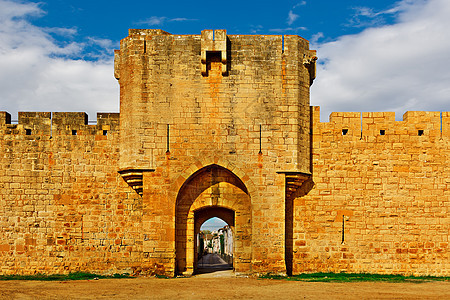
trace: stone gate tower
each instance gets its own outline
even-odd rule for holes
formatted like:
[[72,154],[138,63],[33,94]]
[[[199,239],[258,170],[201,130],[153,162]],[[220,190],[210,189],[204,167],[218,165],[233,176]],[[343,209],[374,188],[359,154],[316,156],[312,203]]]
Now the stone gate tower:
[[333,112],[328,122],[320,122],[320,107],[309,107],[309,89],[315,75],[315,52],[308,49],[308,42],[297,36],[251,36],[229,35],[223,30],[206,30],[200,35],[174,35],[158,30],[131,30],[115,54],[115,75],[120,84],[121,113],[97,113],[97,124],[90,124],[84,112],[19,112],[17,124],[11,124],[11,114],[0,110],[0,274],[62,274],[71,272],[150,274],[190,274],[196,271],[198,246],[196,236],[203,221],[218,216],[230,225],[233,241],[233,266],[237,273],[282,273],[341,272],[448,276],[450,272],[449,240],[450,224],[450,112],[406,112],[402,121],[396,121],[394,112]]
[[244,273],[286,272],[289,267],[292,242],[292,228],[290,196],[310,175],[310,120],[309,89],[315,75],[315,51],[309,50],[309,42],[298,36],[257,36],[227,35],[225,30],[205,30],[199,35],[172,35],[161,30],[148,30],[132,29],[115,52],[115,75],[120,85],[120,155],[119,172],[123,178],[143,199],[142,239],[144,264],[160,266],[166,274],[190,274],[195,270],[196,260],[196,235],[202,222],[211,217],[219,216],[233,228],[235,236],[234,263],[235,271]]

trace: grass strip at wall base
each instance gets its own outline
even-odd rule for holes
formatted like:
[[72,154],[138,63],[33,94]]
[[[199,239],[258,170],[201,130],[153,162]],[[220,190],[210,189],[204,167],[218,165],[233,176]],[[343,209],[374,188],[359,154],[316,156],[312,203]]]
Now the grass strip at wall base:
[[450,277],[426,276],[406,276],[402,275],[382,274],[356,273],[312,273],[308,274],[303,274],[291,276],[287,276],[273,275],[268,274],[258,277],[264,279],[271,279],[295,281],[316,282],[388,282],[416,282],[418,283],[432,281],[450,281]]
[[48,281],[58,281],[81,280],[93,280],[111,278],[134,278],[127,274],[102,275],[95,274],[91,273],[75,272],[74,273],[64,274],[42,275],[44,274],[26,275],[0,275],[0,280],[27,280]]

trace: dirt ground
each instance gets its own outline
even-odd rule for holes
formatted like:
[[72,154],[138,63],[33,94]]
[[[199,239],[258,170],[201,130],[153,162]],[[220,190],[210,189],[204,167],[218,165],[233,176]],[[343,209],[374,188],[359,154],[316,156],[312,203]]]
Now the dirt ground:
[[281,299],[450,299],[450,282],[402,283],[375,283],[371,282],[345,283],[326,283],[298,282],[250,278],[198,276],[189,278],[162,279],[152,278],[118,279],[110,279],[54,282],[32,281],[0,281],[0,299],[142,299]]

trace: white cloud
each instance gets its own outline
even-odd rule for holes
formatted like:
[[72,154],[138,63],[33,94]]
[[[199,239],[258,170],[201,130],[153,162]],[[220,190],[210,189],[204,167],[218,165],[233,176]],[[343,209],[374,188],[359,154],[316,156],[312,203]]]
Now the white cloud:
[[[17,119],[17,111],[87,111],[91,120],[95,120],[97,111],[109,111],[118,112],[118,85],[113,75],[112,42],[107,40],[90,38],[85,42],[61,42],[54,39],[51,34],[70,36],[76,35],[76,28],[42,28],[32,25],[28,20],[31,16],[38,17],[46,14],[34,3],[0,0],[0,110],[11,112],[13,119]],[[95,56],[95,60],[81,60],[80,57],[84,57],[87,46],[101,48]]]
[[181,18],[173,18],[168,20],[171,22],[177,22],[192,21],[197,21],[197,19]]
[[297,8],[297,7],[306,5],[308,3],[306,1],[302,1],[300,2],[299,2],[293,6],[293,8]]
[[250,33],[253,34],[257,34],[262,31],[264,27],[261,25],[250,25]]
[[289,27],[285,28],[281,28],[269,29],[270,32],[275,32],[280,33],[289,32],[287,31],[295,32],[307,30],[307,28],[305,27]]
[[[301,1],[293,6],[291,10],[289,10],[288,15],[286,22],[289,26],[291,26],[299,17],[299,15],[295,13],[294,12],[293,10],[298,7],[306,5],[306,1]],[[287,27],[289,28],[281,29],[271,29],[270,31],[276,32],[291,31],[306,30],[306,28],[304,27],[297,27],[293,28],[293,27]]]
[[91,43],[97,45],[106,49],[113,49],[114,45],[114,44],[111,40],[107,39],[96,38],[92,37],[88,37],[88,39],[90,42]]
[[39,8],[39,4],[37,3],[28,3],[25,5],[15,4],[14,1],[5,0],[1,0],[0,3],[1,13],[2,17],[6,19],[10,19],[18,17],[29,16],[41,16],[45,14],[45,12]]
[[166,17],[161,17],[153,16],[145,20],[138,22],[138,24],[143,24],[151,26],[154,25],[161,25],[166,19]]
[[310,40],[310,43],[313,44],[317,44],[317,43],[320,39],[324,37],[324,34],[321,32],[319,32],[313,35],[312,36]]
[[371,27],[380,26],[386,24],[386,17],[392,16],[399,12],[401,8],[397,6],[393,8],[389,9],[378,12],[374,11],[371,7],[353,7],[354,13],[351,17],[348,22],[345,26],[358,28],[365,27]]
[[180,17],[174,18],[168,18],[163,16],[161,17],[153,16],[145,20],[137,22],[136,24],[152,26],[155,25],[162,25],[166,22],[178,22],[193,21],[197,21],[197,19],[192,19]]
[[323,120],[328,120],[329,113],[333,111],[396,111],[398,120],[406,110],[450,110],[450,30],[450,3],[446,0],[405,0],[398,3],[392,10],[398,12],[396,24],[369,28],[359,34],[343,36],[336,41],[310,46],[318,50],[319,62],[316,79],[311,90],[311,105],[321,105]]
[[57,28],[51,27],[53,28],[43,28],[42,30],[48,33],[53,33],[61,36],[68,37],[72,37],[76,35],[77,33],[77,29],[75,28]]
[[288,14],[287,23],[289,25],[291,25],[298,19],[299,15],[295,14],[291,9]]

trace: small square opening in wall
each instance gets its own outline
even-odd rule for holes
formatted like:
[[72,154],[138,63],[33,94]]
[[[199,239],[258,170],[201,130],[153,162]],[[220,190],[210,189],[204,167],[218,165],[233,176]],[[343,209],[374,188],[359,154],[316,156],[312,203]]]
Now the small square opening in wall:
[[385,135],[385,130],[380,130],[380,135]]
[[107,130],[103,130],[103,136],[107,136],[108,133]]
[[418,130],[418,136],[422,136],[424,134],[424,130]]
[[25,134],[27,135],[31,135],[31,131],[32,133],[31,129],[25,129]]
[[342,129],[342,135],[347,135],[348,131],[348,129]]
[[72,135],[77,135],[77,130],[72,130]]

